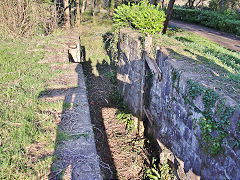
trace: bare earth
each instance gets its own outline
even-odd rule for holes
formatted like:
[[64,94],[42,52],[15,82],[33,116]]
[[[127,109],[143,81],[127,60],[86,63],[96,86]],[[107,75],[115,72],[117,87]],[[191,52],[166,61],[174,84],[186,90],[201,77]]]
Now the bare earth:
[[185,22],[173,20],[171,20],[169,24],[175,26],[179,27],[185,30],[192,32],[208,39],[218,44],[231,50],[237,51],[240,52],[240,38],[223,32],[218,31],[205,27],[198,25],[189,24]]

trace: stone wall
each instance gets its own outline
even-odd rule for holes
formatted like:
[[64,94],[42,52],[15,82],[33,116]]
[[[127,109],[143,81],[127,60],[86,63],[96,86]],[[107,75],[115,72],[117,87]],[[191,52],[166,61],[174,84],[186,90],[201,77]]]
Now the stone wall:
[[[240,123],[239,102],[233,99],[222,92],[213,81],[207,80],[210,75],[206,72],[201,72],[202,65],[197,67],[188,60],[171,58],[166,49],[157,47],[156,50],[149,48],[151,41],[143,38],[137,33],[130,30],[121,30],[119,37],[119,60],[117,77],[119,84],[119,89],[132,112],[134,114],[145,121],[145,129],[147,133],[153,135],[159,146],[160,158],[162,160],[168,159],[174,166],[175,172],[179,179],[240,179],[240,158],[239,141]],[[149,51],[157,51],[154,58],[150,55]]]

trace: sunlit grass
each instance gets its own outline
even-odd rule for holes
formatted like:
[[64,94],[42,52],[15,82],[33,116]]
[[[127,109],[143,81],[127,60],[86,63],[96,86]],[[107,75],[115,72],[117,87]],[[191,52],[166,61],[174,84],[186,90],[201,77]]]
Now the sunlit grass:
[[[99,76],[99,73],[97,69],[97,64],[101,64],[101,65],[105,63],[110,64],[110,60],[105,49],[105,43],[103,39],[103,36],[108,32],[112,30],[112,23],[111,19],[106,15],[108,14],[102,14],[98,16],[100,17],[89,17],[89,14],[85,14],[84,19],[87,19],[87,21],[82,23],[80,27],[81,41],[81,45],[85,47],[86,55],[86,60],[88,61],[90,60],[92,64],[92,73],[97,76]],[[101,20],[98,19],[100,18]]]
[[160,39],[162,40],[161,45],[166,47],[173,52],[173,56],[178,57],[183,57],[188,58],[193,60],[193,62],[199,63],[203,63],[209,66],[220,73],[224,74],[226,78],[235,82],[236,83],[240,83],[240,53],[238,52],[232,51],[226,48],[219,45],[218,44],[198,35],[176,28],[170,28],[167,35],[162,36]]
[[54,147],[56,132],[56,124],[52,115],[47,113],[41,113],[47,109],[57,109],[61,107],[60,103],[51,104],[46,102],[41,102],[39,99],[39,95],[41,91],[45,90],[46,86],[46,81],[55,77],[56,73],[52,73],[47,65],[37,63],[44,57],[44,51],[40,46],[38,47],[37,41],[28,40],[24,40],[6,41],[0,41],[0,101],[1,105],[0,110],[0,177],[3,179],[33,179],[29,177],[40,177],[47,174],[52,161],[52,154]]

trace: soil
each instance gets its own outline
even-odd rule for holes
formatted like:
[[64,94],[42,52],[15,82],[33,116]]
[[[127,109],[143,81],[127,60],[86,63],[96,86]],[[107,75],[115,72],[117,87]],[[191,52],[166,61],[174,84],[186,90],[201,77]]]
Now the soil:
[[189,24],[185,22],[173,20],[171,20],[169,24],[175,26],[179,27],[186,30],[199,35],[215,42],[220,45],[229,49],[232,50],[240,52],[240,38],[236,36],[228,34],[223,32],[217,31],[216,30],[201,26],[192,24]]
[[144,138],[138,136],[135,132],[130,133],[125,129],[125,125],[120,122],[116,120],[115,116],[117,109],[116,105],[111,99],[111,94],[114,88],[114,84],[110,81],[111,80],[103,75],[111,69],[108,65],[100,65],[101,67],[97,66],[99,71],[100,76],[95,76],[92,71],[91,63],[88,61],[83,64],[84,73],[86,77],[86,84],[88,91],[88,97],[90,108],[90,112],[94,131],[97,150],[98,155],[99,155],[102,162],[101,167],[104,179],[141,179],[143,175],[144,161],[146,158],[146,153],[144,149]]

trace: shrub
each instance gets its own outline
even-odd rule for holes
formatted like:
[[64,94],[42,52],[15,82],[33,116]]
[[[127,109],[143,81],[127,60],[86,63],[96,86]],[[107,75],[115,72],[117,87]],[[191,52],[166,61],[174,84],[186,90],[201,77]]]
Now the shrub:
[[233,16],[227,15],[222,15],[216,12],[212,11],[202,10],[202,11],[194,9],[174,8],[173,11],[172,17],[175,19],[189,22],[193,23],[197,23],[203,25],[207,27],[213,28],[217,30],[218,30],[235,34],[240,36],[240,22],[238,19],[234,19]]
[[148,2],[143,0],[138,4],[130,4],[126,5],[124,4],[120,6],[116,9],[113,17],[114,25],[115,28],[128,27],[130,27],[138,30],[143,33],[156,34],[162,31],[163,27],[163,23],[165,20],[165,15],[164,11],[160,10],[159,11],[159,6],[156,7]]

